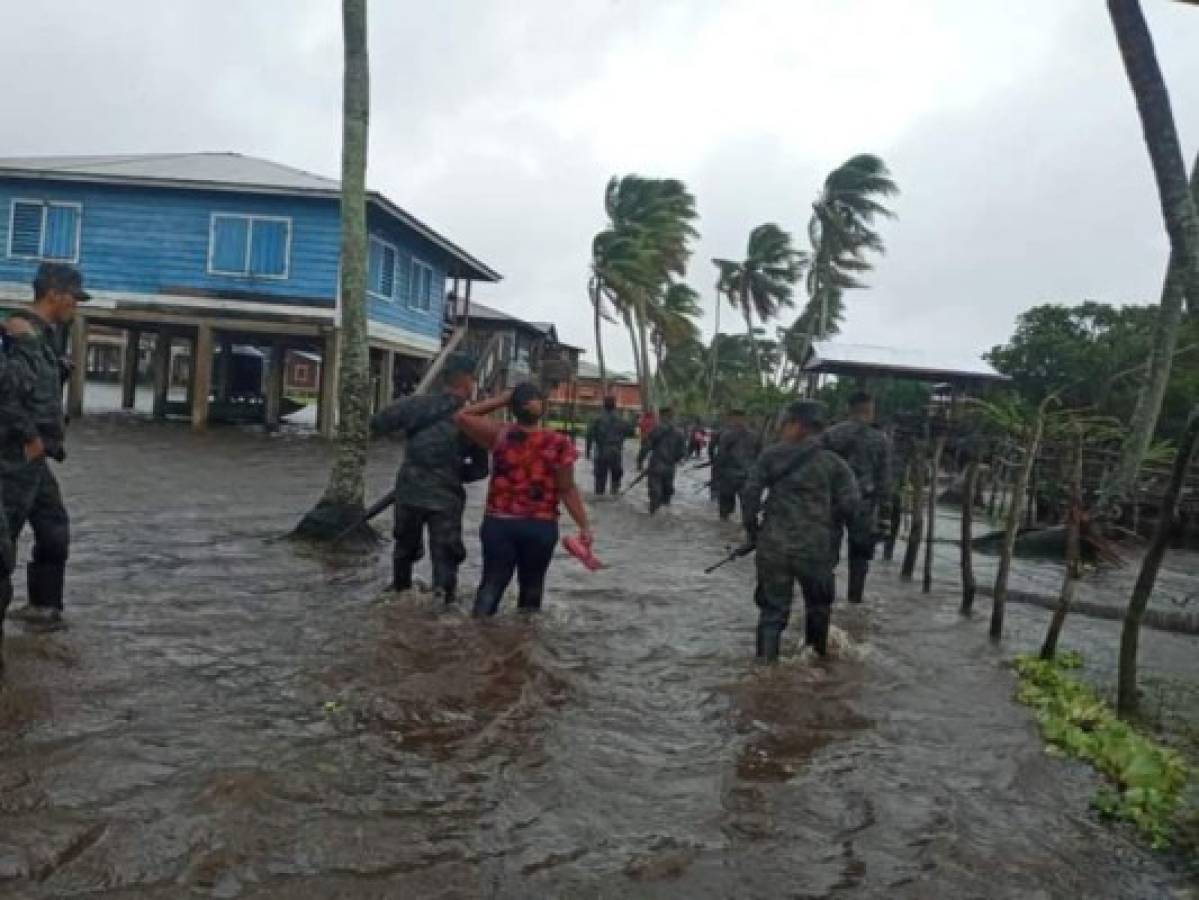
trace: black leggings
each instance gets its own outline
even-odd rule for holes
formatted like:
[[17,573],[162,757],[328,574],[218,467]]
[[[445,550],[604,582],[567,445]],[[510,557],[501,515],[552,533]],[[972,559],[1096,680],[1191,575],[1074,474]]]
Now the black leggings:
[[480,531],[483,561],[482,580],[477,593],[473,612],[475,616],[494,616],[515,572],[519,588],[518,609],[536,612],[541,608],[546,573],[551,562],[559,535],[558,522],[528,519],[512,519],[488,516],[484,518]]

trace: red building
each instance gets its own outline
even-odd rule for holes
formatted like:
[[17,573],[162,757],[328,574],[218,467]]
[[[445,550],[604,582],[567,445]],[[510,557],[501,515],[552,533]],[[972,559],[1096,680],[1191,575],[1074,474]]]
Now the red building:
[[[549,396],[551,405],[558,408],[569,408],[573,404],[577,409],[581,419],[589,418],[589,414],[601,408],[603,397],[598,367],[581,359],[578,363],[578,373],[574,382],[563,382],[557,385]],[[636,380],[629,375],[608,371],[608,393],[616,398],[618,409],[624,411],[638,411],[641,406],[640,391]]]

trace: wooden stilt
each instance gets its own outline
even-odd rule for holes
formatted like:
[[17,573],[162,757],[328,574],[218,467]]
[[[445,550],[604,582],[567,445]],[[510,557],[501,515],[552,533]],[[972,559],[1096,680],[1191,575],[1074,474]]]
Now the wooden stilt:
[[284,390],[284,372],[287,348],[283,340],[276,340],[271,344],[270,358],[265,388],[265,426],[267,430],[272,432],[279,429],[281,417],[281,409]]
[[337,382],[339,331],[335,329],[325,335],[321,366],[320,388],[317,412],[318,430],[322,436],[333,438],[336,428]]
[[193,430],[202,431],[207,429],[209,418],[209,406],[212,384],[214,331],[210,325],[200,324],[197,329],[197,334],[193,346],[192,369],[190,383],[191,416]]
[[67,413],[72,420],[82,417],[86,381],[88,324],[85,316],[77,314],[71,330],[71,344],[70,351],[73,364],[68,389]]
[[394,395],[394,380],[395,354],[392,350],[382,350],[380,373],[376,403],[376,411],[385,407],[391,403]]
[[156,334],[153,361],[153,416],[157,419],[165,419],[168,396],[170,385],[170,364],[172,336],[167,330],[161,330]]
[[122,397],[121,403],[122,409],[131,410],[135,408],[141,331],[137,329],[128,329],[125,333],[125,344],[123,352],[121,377]]

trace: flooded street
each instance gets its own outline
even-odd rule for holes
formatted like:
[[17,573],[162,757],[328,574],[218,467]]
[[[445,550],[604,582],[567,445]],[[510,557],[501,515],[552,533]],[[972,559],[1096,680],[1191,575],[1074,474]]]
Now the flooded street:
[[[1028,712],[1011,701],[1013,679],[1004,662],[1039,643],[1046,614],[1023,605],[1010,610],[1011,637],[1002,648],[988,644],[984,614],[962,621],[951,584],[927,597],[878,564],[863,608],[834,607],[840,652],[826,667],[790,662],[766,674],[753,670],[752,560],[701,575],[741,535],[716,521],[693,476],[682,477],[677,506],[651,521],[642,495],[593,504],[598,554],[610,567],[592,575],[562,555],[551,568],[545,615],[528,621],[515,615],[511,598],[497,621],[479,624],[423,598],[389,595],[390,545],[373,554],[329,556],[281,540],[324,485],[330,449],[312,438],[217,431],[205,436],[142,421],[97,418],[72,428],[70,461],[61,471],[74,525],[67,633],[34,637],[11,627],[8,688],[0,694],[0,897],[22,897],[685,898],[1163,898],[1184,896],[1182,876],[1088,810],[1097,780],[1086,767],[1046,757]],[[1150,670],[1196,678],[1195,638],[1146,630],[1141,652]],[[1113,659],[1118,624],[1077,618],[1068,625],[1064,645]],[[389,488],[394,445],[371,449],[370,494]],[[478,492],[468,512],[466,591],[478,577]],[[793,654],[799,621],[793,621],[785,653]]]

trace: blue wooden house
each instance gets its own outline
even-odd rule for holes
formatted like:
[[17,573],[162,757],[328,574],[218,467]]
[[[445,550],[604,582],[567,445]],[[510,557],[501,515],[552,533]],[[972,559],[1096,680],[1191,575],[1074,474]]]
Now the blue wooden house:
[[[189,360],[187,412],[197,427],[205,427],[213,404],[229,401],[234,347],[256,347],[267,362],[261,401],[268,426],[278,422],[282,400],[283,361],[289,350],[319,354],[322,360],[318,412],[319,426],[328,434],[334,424],[339,330],[339,183],[271,161],[230,153],[189,153],[118,156],[0,158],[0,306],[29,301],[33,274],[43,259],[77,264],[93,297],[72,332],[75,360],[85,358],[89,329],[125,332],[124,405],[132,408],[141,337],[153,336],[154,414],[164,416],[181,405],[168,402],[173,358]],[[473,281],[496,282],[498,273],[379,193],[368,194],[369,263],[368,268],[369,336],[378,403],[388,402],[401,370],[408,380],[444,348],[468,304]],[[84,365],[77,365],[68,400],[76,415],[83,409]]]

